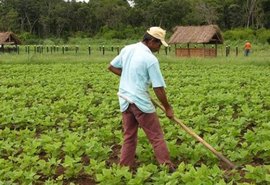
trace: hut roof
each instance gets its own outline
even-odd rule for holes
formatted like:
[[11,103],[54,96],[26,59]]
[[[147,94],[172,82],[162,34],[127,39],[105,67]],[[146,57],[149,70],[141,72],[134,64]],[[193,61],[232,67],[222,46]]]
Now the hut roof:
[[223,38],[221,34],[221,32],[218,26],[216,25],[206,25],[204,26],[178,26],[174,28],[174,32],[169,41],[170,44],[187,43],[213,44],[217,43],[218,44],[222,44],[223,42]]
[[16,35],[12,32],[0,32],[0,45],[11,44],[21,44],[21,42]]

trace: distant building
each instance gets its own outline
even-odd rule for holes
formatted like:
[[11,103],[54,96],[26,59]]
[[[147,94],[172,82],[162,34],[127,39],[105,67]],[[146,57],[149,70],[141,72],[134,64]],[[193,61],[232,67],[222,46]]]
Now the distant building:
[[[174,32],[169,41],[169,44],[175,44],[175,50],[176,56],[183,57],[190,57],[194,56],[201,57],[216,57],[217,55],[217,44],[223,44],[223,38],[221,34],[221,32],[218,26],[216,25],[207,25],[203,26],[178,26],[174,28]],[[178,47],[178,44],[185,44],[188,46],[186,47]],[[198,47],[197,44],[202,45],[202,47]]]
[[21,42],[17,36],[12,32],[0,32],[0,51],[4,52],[5,50],[5,45],[12,46],[14,47],[8,47],[7,50],[9,51],[13,50],[11,51],[15,51],[17,50],[17,46],[21,44]]

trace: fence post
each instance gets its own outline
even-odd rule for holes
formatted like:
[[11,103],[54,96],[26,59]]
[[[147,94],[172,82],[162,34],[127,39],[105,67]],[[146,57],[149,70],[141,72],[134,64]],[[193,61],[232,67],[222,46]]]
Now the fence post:
[[168,48],[168,47],[165,47],[165,53],[167,56]]
[[236,46],[236,56],[238,56],[238,46]]
[[91,54],[91,46],[89,44],[88,48],[88,52],[90,56]]
[[103,56],[105,53],[105,48],[103,44],[102,49]]
[[228,57],[230,53],[230,46],[226,46],[226,57]]

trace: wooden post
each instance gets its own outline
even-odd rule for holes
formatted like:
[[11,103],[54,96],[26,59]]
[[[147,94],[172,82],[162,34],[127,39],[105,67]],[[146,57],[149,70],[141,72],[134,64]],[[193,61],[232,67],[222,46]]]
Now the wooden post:
[[215,57],[217,57],[217,43],[215,43]]
[[236,46],[236,56],[238,56],[238,46]]
[[102,54],[105,55],[105,48],[103,44],[102,49]]
[[203,55],[205,58],[205,43],[203,43]]
[[228,57],[230,53],[230,46],[226,46],[226,57]]
[[88,52],[90,56],[91,54],[91,46],[89,44],[88,48]]
[[4,54],[4,50],[3,49],[4,45],[2,44],[1,43],[0,53],[2,51]]
[[190,52],[190,44],[189,43],[187,44],[188,50],[188,57],[191,57]]

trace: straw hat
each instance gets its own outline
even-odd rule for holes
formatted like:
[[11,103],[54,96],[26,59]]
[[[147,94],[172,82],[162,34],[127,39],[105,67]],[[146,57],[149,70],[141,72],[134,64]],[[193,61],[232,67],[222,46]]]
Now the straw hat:
[[151,27],[151,29],[150,27],[148,31],[147,29],[147,33],[156,38],[157,39],[159,39],[164,46],[167,47],[168,45],[165,40],[166,30],[161,29],[163,28],[157,27]]

